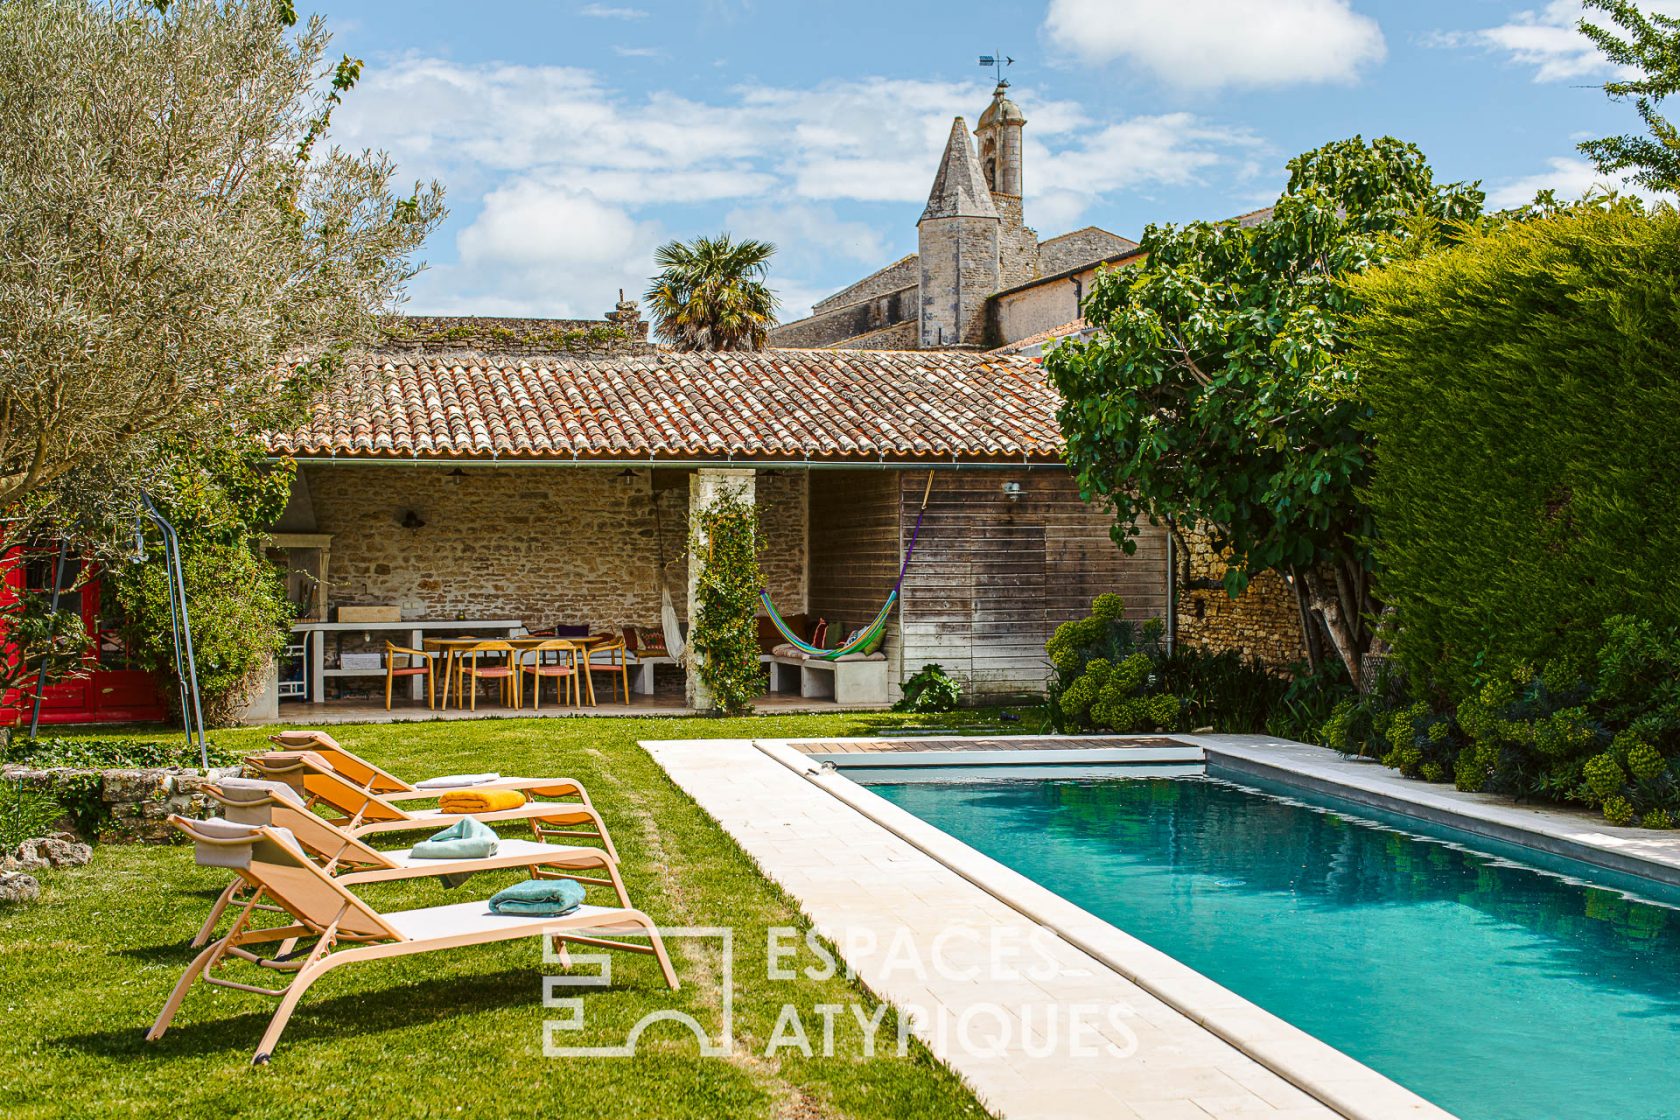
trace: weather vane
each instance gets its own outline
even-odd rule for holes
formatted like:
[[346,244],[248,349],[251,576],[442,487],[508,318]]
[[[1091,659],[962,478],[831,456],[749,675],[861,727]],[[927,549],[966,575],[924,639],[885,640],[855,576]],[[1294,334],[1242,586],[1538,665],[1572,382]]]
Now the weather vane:
[[979,57],[979,65],[983,67],[995,68],[998,83],[1003,86],[1008,84],[1003,75],[1005,67],[1013,64],[1014,59],[1001,54],[995,55],[987,54]]

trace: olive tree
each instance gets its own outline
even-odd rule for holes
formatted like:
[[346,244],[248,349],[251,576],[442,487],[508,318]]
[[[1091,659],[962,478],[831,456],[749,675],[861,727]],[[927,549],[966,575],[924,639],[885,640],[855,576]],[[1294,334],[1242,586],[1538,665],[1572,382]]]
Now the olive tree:
[[0,6],[0,508],[47,491],[85,465],[107,473],[116,465],[140,466],[162,440],[203,438],[264,422],[317,388],[346,348],[367,339],[415,269],[411,255],[443,215],[440,187],[394,188],[394,165],[383,154],[322,147],[333,109],[358,77],[359,61],[327,62],[328,35],[318,19],[299,27],[289,0],[9,0]]
[[1363,404],[1349,362],[1345,323],[1355,304],[1342,279],[1451,234],[1454,223],[1479,215],[1483,195],[1471,185],[1437,186],[1420,150],[1388,137],[1367,144],[1355,136],[1290,160],[1288,185],[1265,221],[1150,226],[1142,241],[1145,263],[1101,274],[1084,305],[1085,316],[1101,330],[1091,341],[1060,346],[1045,359],[1049,375],[1065,401],[1058,416],[1067,440],[1067,457],[1086,493],[1107,496],[1117,512],[1116,538],[1130,551],[1140,522],[1166,523],[1176,531],[1203,530],[1226,559],[1225,590],[1236,597],[1260,571],[1288,574],[1306,613],[1316,616],[1356,685],[1378,608],[1372,593],[1371,514],[1360,493],[1371,473]]

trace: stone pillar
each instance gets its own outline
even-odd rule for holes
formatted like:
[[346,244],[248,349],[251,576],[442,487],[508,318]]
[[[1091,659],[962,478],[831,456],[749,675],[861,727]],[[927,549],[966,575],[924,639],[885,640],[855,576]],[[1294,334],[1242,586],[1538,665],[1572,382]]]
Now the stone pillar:
[[[755,471],[750,469],[725,469],[701,468],[690,475],[689,508],[690,526],[697,514],[712,505],[721,496],[728,493],[740,493],[749,504],[755,503]],[[691,553],[688,564],[687,609],[691,637],[697,613],[697,593],[699,576],[705,560],[704,541],[695,536],[691,531]],[[712,706],[712,699],[696,670],[696,656],[691,647],[686,647],[689,662],[686,674],[686,703],[694,710],[709,710]]]

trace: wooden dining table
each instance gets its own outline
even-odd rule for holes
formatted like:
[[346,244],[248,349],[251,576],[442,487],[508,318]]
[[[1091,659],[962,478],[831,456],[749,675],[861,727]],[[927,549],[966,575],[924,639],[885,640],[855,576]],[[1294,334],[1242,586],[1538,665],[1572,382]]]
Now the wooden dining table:
[[[596,637],[564,638],[531,635],[507,638],[484,638],[465,636],[424,640],[424,649],[438,653],[444,662],[443,694],[439,709],[447,708],[454,674],[459,670],[460,652],[486,642],[494,642],[511,647],[515,659],[524,652],[546,644],[565,642],[574,656],[581,657],[582,663],[587,667],[591,647],[611,640]],[[592,681],[593,674],[585,668],[582,672],[580,695],[588,695],[587,703],[592,707],[596,703]],[[554,652],[567,652],[557,647]]]

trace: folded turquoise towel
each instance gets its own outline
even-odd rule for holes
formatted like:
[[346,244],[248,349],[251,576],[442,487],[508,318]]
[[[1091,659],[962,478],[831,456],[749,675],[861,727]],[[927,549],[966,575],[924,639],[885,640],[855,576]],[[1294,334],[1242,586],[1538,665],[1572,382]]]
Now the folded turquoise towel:
[[559,916],[577,909],[584,901],[585,891],[582,885],[569,879],[530,879],[509,887],[495,894],[489,901],[491,911],[497,914],[534,916]]
[[498,850],[499,838],[490,827],[469,816],[413,846],[410,856],[417,859],[473,859],[491,857]]

